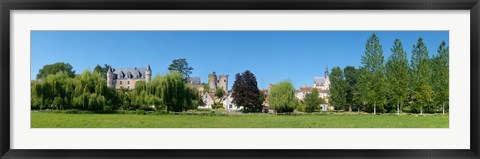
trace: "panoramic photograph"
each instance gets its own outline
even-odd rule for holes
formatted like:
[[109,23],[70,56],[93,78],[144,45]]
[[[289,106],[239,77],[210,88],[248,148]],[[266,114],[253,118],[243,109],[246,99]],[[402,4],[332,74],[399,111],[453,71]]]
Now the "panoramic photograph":
[[449,128],[449,31],[303,31],[31,31],[30,79],[31,83],[31,128]]

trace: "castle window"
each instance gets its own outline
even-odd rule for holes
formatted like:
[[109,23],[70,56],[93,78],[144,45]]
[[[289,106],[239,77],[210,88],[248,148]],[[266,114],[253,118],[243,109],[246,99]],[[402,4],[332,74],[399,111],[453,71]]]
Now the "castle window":
[[226,82],[226,80],[223,81]]
[[120,81],[120,86],[122,83],[122,81]]
[[130,81],[127,81],[127,84],[130,84]]

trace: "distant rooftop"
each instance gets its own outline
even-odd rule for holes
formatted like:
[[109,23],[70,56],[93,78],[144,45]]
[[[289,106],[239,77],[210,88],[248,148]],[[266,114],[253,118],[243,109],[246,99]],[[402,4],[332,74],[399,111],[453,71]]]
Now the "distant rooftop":
[[314,84],[317,86],[325,86],[325,77],[314,77]]
[[197,84],[197,85],[201,83],[200,78],[201,77],[190,77],[187,79],[188,83],[193,84]]

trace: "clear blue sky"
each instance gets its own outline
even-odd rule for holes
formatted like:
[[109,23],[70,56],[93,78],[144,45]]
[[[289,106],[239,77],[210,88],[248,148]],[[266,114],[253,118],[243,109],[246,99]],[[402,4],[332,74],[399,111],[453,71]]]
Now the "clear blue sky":
[[194,69],[191,77],[200,77],[202,82],[206,83],[208,74],[214,71],[218,74],[229,74],[229,89],[233,85],[235,74],[249,70],[255,74],[260,89],[266,89],[270,83],[274,83],[284,80],[291,80],[297,89],[305,84],[312,86],[314,76],[324,76],[325,67],[331,68],[335,66],[345,67],[349,65],[357,67],[361,66],[360,58],[364,53],[366,40],[373,32],[377,34],[383,47],[385,60],[390,56],[390,50],[396,37],[400,39],[409,57],[413,46],[419,37],[423,37],[431,56],[436,53],[441,40],[449,41],[449,31],[31,31],[31,79],[34,79],[40,68],[47,64],[58,62],[66,62],[72,65],[77,74],[87,69],[92,70],[98,64],[103,65],[108,64],[115,68],[138,67],[145,67],[150,64],[154,75],[168,73],[167,67],[174,59],[185,58]]

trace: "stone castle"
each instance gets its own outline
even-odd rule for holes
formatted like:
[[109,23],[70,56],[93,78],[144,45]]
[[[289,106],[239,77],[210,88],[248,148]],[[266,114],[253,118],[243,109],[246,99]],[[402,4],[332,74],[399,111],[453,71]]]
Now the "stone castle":
[[223,75],[217,76],[215,72],[214,72],[208,75],[208,82],[210,90],[208,91],[212,92],[216,92],[214,91],[218,88],[224,89],[225,93],[228,93],[228,75]]
[[111,68],[108,69],[107,74],[107,86],[110,87],[117,89],[125,88],[130,90],[133,89],[138,81],[144,81],[147,83],[151,81],[152,73],[150,66],[151,65],[147,65],[147,67],[143,68],[134,68],[116,69],[112,70]]

